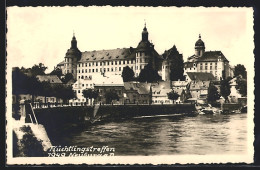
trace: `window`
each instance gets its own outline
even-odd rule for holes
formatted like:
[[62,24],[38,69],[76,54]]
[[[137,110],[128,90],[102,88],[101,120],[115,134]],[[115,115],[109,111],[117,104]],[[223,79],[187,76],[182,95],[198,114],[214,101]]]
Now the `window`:
[[89,79],[92,80],[92,76],[90,74]]
[[102,66],[102,62],[100,62],[100,66]]
[[91,69],[89,69],[90,74],[91,73]]
[[80,76],[77,77],[80,79]]
[[106,72],[106,68],[104,68],[103,71]]
[[93,74],[95,71],[93,68],[92,70]]
[[215,70],[217,70],[217,65],[215,65]]
[[78,93],[80,93],[80,90],[78,90]]
[[85,76],[85,80],[86,79],[89,77]]
[[87,68],[87,63],[85,65]]
[[138,70],[138,66],[136,66],[136,70]]
[[100,72],[102,72],[102,68],[100,68]]
[[129,64],[129,60],[127,60],[127,64]]
[[109,62],[107,62],[107,65],[109,65]]
[[78,64],[78,67],[80,67],[80,64]]
[[82,87],[84,87],[84,84],[82,84]]
[[78,73],[80,73],[80,70],[78,70]]
[[87,73],[87,69],[85,69],[85,73]]
[[84,76],[81,76],[81,79],[84,79]]
[[121,65],[121,61],[119,61],[119,65]]
[[206,71],[208,68],[206,64],[205,69]]
[[113,68],[111,68],[111,72],[113,72]]
[[123,60],[123,64],[125,64],[125,60]]
[[98,72],[98,69],[96,69],[96,72]]
[[82,63],[82,67],[84,67],[84,63]]
[[131,60],[132,65],[133,64],[133,60]]
[[82,69],[82,73],[84,73],[84,69]]
[[117,67],[115,67],[115,71],[117,71]]
[[115,61],[115,65],[117,65],[117,61]]
[[107,68],[108,73],[109,72],[109,68]]
[[111,61],[111,65],[113,65],[113,61]]
[[98,66],[98,62],[96,62],[96,66]]
[[91,66],[91,63],[89,63],[89,66]]
[[119,71],[121,71],[121,67],[119,67]]
[[212,70],[212,65],[210,65],[210,70]]

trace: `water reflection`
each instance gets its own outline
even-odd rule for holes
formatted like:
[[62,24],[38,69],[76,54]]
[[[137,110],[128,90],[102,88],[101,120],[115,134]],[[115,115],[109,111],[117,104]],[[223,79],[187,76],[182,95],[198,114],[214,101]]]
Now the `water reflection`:
[[84,147],[93,146],[104,146],[115,147],[116,150],[115,155],[137,155],[186,154],[230,154],[242,154],[246,152],[247,130],[247,114],[222,115],[199,115],[195,117],[180,116],[164,117],[139,117],[126,120],[107,122],[99,122],[89,127],[81,128],[55,139],[54,144],[57,145],[75,145]]

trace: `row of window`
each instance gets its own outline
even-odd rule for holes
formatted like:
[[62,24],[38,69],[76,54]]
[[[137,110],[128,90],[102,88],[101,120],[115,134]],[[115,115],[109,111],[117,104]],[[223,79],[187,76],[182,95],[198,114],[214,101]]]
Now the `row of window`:
[[[213,68],[212,64],[211,66],[210,64],[209,68],[206,64],[204,68],[206,70],[210,69],[211,71]],[[203,70],[203,66],[201,64],[200,66],[200,70]],[[215,70],[217,70],[217,65],[215,65]]]
[[[198,66],[207,65],[214,65],[214,63],[210,62],[211,63],[206,62],[204,63],[198,63]],[[215,66],[217,66],[217,62],[215,62]]]
[[65,62],[74,62],[72,61],[76,62],[77,60],[77,58],[65,58]]
[[85,64],[85,67],[90,66],[103,66],[114,65],[129,64],[135,64],[135,60],[120,60],[118,61],[112,61],[108,62],[110,61],[95,62],[84,63],[78,64],[78,67],[84,67]]

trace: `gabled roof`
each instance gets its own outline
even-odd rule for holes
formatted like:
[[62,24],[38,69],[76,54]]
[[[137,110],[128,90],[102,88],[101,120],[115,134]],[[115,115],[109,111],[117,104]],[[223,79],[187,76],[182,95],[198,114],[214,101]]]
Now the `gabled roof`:
[[128,82],[124,82],[125,91],[126,90],[135,90],[139,93],[137,94],[149,94],[150,92],[150,87],[151,83],[142,83]]
[[186,87],[188,83],[187,81],[172,81],[172,86],[175,87]]
[[36,76],[40,82],[46,81],[51,83],[52,84],[62,84],[62,82],[58,77],[57,75],[38,75]]
[[187,74],[191,80],[200,81],[206,81],[215,80],[215,78],[212,73],[197,72],[187,72]]
[[200,62],[206,62],[204,61],[213,62],[217,62],[219,58],[223,61],[228,61],[221,51],[207,51],[201,56],[203,57],[199,57],[197,61]]
[[88,51],[82,52],[82,56],[80,61],[78,62],[85,62],[94,61],[92,62],[98,61],[102,61],[119,60],[134,59],[135,57],[135,49],[131,47],[129,48],[121,48],[106,50],[101,50],[95,51],[97,50],[92,51]]
[[162,55],[163,58],[166,59],[174,59],[172,58],[179,56],[177,57],[182,57],[182,53],[181,55],[174,44],[174,46],[168,50],[165,50],[165,51]]
[[211,81],[200,81],[196,82],[194,81],[190,83],[189,90],[201,90],[208,89],[210,82]]

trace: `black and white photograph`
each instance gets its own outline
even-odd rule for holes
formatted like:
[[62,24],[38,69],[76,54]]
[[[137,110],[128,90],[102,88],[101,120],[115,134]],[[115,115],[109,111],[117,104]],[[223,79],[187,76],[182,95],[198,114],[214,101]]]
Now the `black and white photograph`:
[[230,7],[144,7],[138,6],[122,7],[103,6],[29,7],[7,6],[6,26],[8,30],[6,36],[7,42],[6,97],[7,165],[66,164],[131,164],[157,164],[240,163],[252,163],[254,151],[253,143],[254,139],[254,50],[253,8],[247,7],[234,8]]

